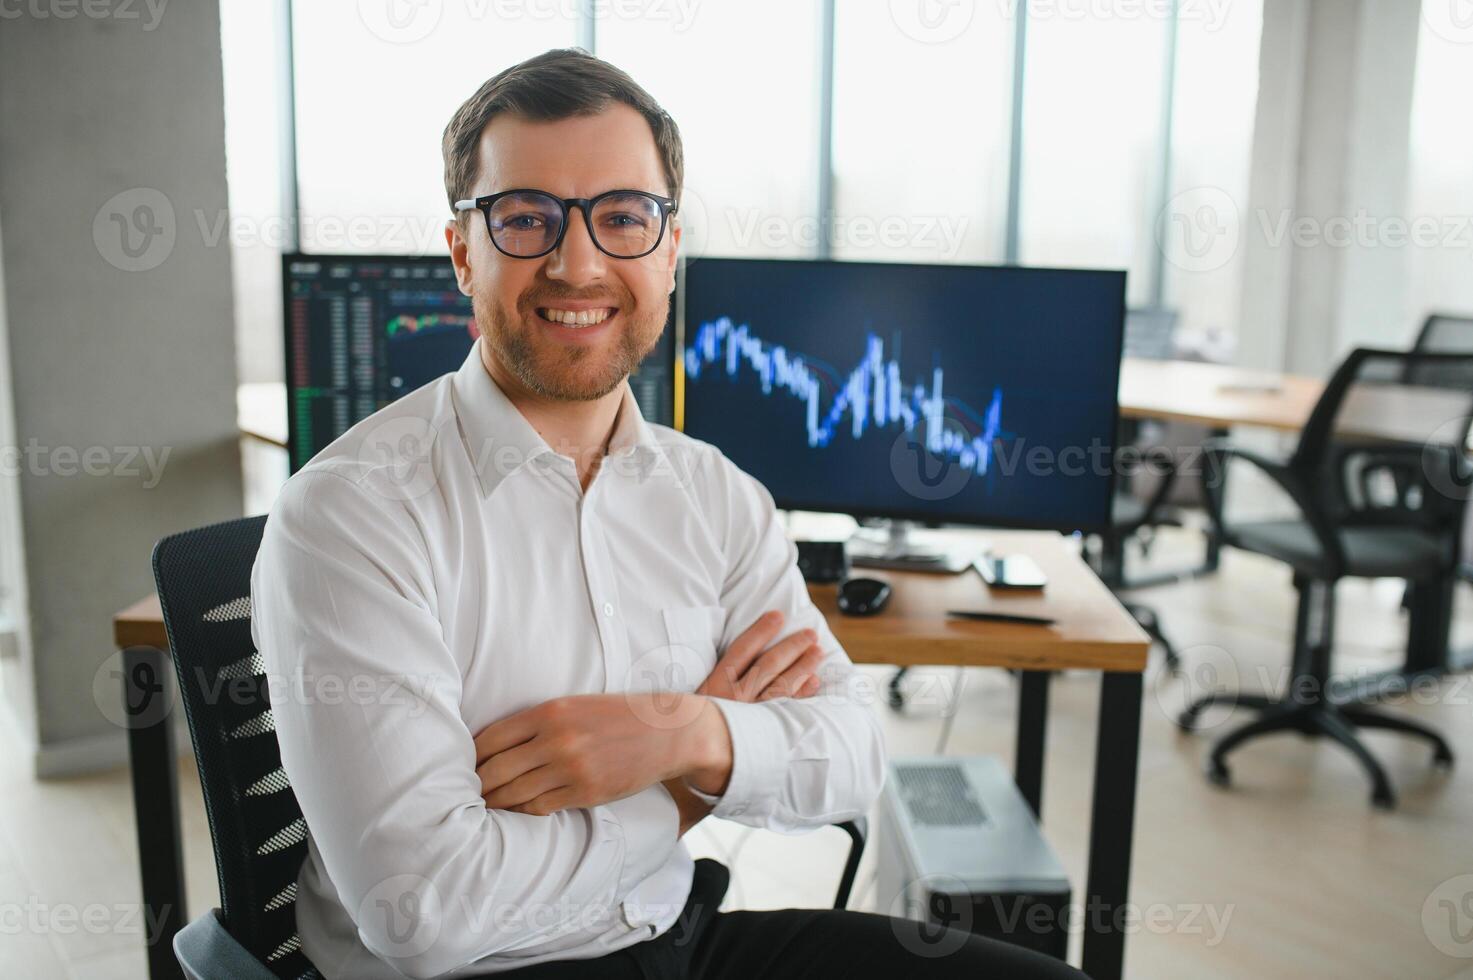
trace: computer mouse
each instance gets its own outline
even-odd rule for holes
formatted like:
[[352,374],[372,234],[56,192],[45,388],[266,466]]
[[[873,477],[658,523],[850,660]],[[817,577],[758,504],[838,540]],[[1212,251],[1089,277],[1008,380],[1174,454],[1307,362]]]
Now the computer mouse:
[[891,596],[892,589],[888,583],[877,579],[861,577],[847,579],[841,584],[838,591],[837,605],[840,611],[845,614],[860,616],[876,614],[882,610]]

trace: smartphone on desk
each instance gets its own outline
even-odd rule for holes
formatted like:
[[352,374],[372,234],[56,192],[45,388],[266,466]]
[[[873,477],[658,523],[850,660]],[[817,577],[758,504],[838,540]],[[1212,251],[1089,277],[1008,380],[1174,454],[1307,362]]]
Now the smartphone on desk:
[[1047,583],[1047,578],[1042,569],[1028,555],[995,556],[985,555],[975,560],[974,566],[989,587],[1001,589],[1019,589],[1034,590],[1043,589]]

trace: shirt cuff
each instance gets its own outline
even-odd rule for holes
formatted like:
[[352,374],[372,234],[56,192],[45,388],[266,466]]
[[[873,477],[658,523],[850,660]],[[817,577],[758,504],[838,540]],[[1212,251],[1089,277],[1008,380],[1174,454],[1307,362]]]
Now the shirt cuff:
[[711,698],[722,713],[729,729],[733,751],[732,770],[725,790],[719,798],[704,793],[686,783],[696,796],[714,807],[711,815],[721,818],[737,818],[743,814],[764,814],[778,794],[786,771],[786,742],[781,724],[765,704],[741,702],[720,698]]
[[621,901],[646,878],[664,866],[679,839],[679,810],[673,798],[663,784],[657,783],[634,795],[605,804],[605,808],[621,830],[624,842],[623,864],[618,885],[618,896]]

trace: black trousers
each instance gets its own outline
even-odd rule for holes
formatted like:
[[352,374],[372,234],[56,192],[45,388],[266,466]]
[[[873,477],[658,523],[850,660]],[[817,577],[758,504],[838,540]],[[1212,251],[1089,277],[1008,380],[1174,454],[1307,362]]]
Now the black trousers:
[[959,930],[930,928],[910,920],[854,911],[797,909],[717,912],[729,884],[729,870],[716,860],[697,860],[692,890],[683,913],[666,934],[595,959],[550,962],[493,975],[541,980],[590,977],[608,980],[751,980],[824,977],[949,978],[1024,980],[1081,980],[1084,975],[1056,959]]

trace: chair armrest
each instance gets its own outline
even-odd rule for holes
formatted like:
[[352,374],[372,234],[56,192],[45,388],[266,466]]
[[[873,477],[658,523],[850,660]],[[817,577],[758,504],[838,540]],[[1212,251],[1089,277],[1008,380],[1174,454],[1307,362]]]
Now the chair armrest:
[[1311,491],[1284,462],[1269,459],[1261,454],[1217,440],[1211,440],[1203,446],[1204,462],[1203,483],[1212,519],[1228,543],[1232,542],[1231,528],[1224,516],[1223,494],[1227,468],[1233,460],[1241,460],[1251,464],[1267,476],[1288,495],[1313,533],[1326,563],[1337,569],[1345,567],[1345,558],[1343,548],[1333,526]]
[[833,908],[841,910],[847,906],[860,861],[865,848],[867,837],[867,817],[859,817],[853,820],[833,825],[845,831],[851,839],[851,845]]
[[243,947],[226,929],[217,908],[192,921],[174,936],[173,945],[175,955],[189,980],[276,980],[276,975]]

